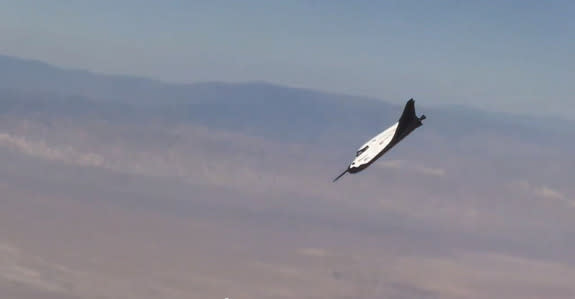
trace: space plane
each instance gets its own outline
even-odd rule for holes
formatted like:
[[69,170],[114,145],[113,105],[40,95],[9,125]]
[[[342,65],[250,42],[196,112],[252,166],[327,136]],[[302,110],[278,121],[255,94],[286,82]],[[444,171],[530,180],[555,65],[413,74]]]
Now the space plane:
[[422,113],[421,117],[417,117],[415,110],[415,102],[412,97],[411,99],[407,101],[402,114],[397,122],[368,141],[357,150],[353,160],[346,170],[336,177],[333,181],[333,183],[347,173],[353,174],[364,170],[395,146],[408,135],[416,129],[423,125],[422,121],[427,118]]

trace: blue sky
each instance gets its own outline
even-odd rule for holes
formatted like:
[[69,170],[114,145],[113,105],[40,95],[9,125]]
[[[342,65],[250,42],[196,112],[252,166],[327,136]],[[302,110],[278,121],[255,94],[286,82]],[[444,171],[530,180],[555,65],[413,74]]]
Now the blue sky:
[[371,96],[398,103],[412,97],[423,103],[444,104],[449,103],[468,104],[493,110],[540,114],[560,114],[570,118],[575,105],[575,1],[490,0],[478,1],[403,0],[397,1],[286,0],[200,1],[115,0],[111,1],[68,0],[38,1],[24,0],[0,1],[0,53],[43,60],[58,65],[110,73],[132,74],[179,82],[218,81],[247,81],[258,80],[328,91]]

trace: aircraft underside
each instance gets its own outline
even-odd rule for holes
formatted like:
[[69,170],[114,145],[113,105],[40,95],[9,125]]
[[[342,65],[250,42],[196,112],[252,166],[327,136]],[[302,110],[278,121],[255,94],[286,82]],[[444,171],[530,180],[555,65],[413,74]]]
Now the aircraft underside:
[[399,121],[364,144],[356,152],[356,156],[353,161],[344,172],[339,175],[333,180],[334,182],[347,173],[357,173],[367,168],[396,145],[408,135],[422,125],[422,121],[426,118],[425,114],[418,118],[415,113],[414,100],[410,99],[405,106]]

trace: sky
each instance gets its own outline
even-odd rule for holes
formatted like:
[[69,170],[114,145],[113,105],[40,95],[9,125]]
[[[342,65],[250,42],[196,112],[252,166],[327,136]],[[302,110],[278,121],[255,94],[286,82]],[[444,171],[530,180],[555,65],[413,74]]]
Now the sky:
[[575,1],[489,0],[480,1],[404,0],[396,1],[288,0],[199,1],[187,0],[158,1],[154,0],[52,0],[0,0],[0,54],[36,59],[66,67],[87,69],[105,73],[130,74],[177,82],[224,81],[261,81],[342,93],[375,97],[399,104],[412,97],[424,103],[470,105],[490,110],[543,115],[559,115],[573,119],[570,112],[575,106],[575,44]]

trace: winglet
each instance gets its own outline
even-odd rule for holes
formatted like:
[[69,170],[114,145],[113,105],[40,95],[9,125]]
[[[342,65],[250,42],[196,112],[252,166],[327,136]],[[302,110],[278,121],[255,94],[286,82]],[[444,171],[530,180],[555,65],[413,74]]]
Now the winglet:
[[415,107],[415,102],[413,98],[410,98],[405,105],[404,109],[398,121],[398,126],[396,130],[396,132],[402,132],[413,120],[422,121],[416,116]]

